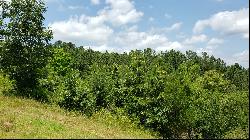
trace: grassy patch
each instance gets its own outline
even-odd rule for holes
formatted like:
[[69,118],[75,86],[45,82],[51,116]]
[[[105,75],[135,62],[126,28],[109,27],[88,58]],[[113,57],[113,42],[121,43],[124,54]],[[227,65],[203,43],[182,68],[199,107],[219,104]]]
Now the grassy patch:
[[4,96],[0,95],[0,138],[132,138],[156,138],[150,132],[140,129],[136,128],[127,118],[118,117],[104,111],[97,113],[89,118],[85,116],[77,114],[72,112],[68,112],[55,106],[51,106],[46,104],[42,104],[33,100],[27,99],[20,99],[20,98]]

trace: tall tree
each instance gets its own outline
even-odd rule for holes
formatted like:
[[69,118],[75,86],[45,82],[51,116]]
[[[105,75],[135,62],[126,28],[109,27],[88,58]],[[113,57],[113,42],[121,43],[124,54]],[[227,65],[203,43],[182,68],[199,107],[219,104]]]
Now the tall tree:
[[45,3],[41,0],[13,0],[2,8],[4,12],[2,16],[4,21],[8,21],[3,29],[4,33],[3,35],[5,39],[5,43],[2,50],[1,55],[1,63],[5,71],[10,74],[12,78],[16,81],[18,91],[30,95],[37,83],[37,70],[42,67],[46,65],[46,57],[49,53],[47,51],[46,46],[48,46],[49,42],[52,38],[52,32],[44,27],[43,21],[45,19],[43,15],[46,11]]

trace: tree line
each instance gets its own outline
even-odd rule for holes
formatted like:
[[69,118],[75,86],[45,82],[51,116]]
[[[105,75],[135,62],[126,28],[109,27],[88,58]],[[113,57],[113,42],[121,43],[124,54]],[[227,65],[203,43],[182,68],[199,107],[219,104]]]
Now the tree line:
[[74,44],[70,42],[57,41],[51,45],[50,41],[53,37],[52,31],[45,27],[43,23],[45,19],[43,15],[46,11],[46,6],[42,0],[13,0],[9,3],[0,0],[1,7],[0,24],[1,25],[0,32],[1,39],[0,44],[0,83],[7,86],[0,90],[9,91],[3,93],[31,98],[48,103],[56,104],[66,109],[81,112],[89,116],[98,111],[105,109],[115,114],[128,116],[134,123],[157,132],[164,138],[181,138],[183,134],[191,138],[249,138],[248,130],[249,126],[249,68],[246,69],[237,63],[229,66],[222,59],[210,56],[204,51],[200,57],[196,52],[190,51],[182,52],[173,50],[156,53],[155,51],[149,48],[142,50],[132,50],[128,53],[102,52],[87,49],[82,46],[78,47]]

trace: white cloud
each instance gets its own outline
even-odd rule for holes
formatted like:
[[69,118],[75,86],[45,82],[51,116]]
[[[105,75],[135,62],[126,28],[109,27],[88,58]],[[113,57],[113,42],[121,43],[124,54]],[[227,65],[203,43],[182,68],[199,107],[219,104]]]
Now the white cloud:
[[183,32],[178,32],[176,35],[177,38],[182,39],[187,38],[187,35]]
[[181,50],[179,51],[184,50],[184,46],[179,42],[175,41],[173,42],[166,42],[161,46],[156,47],[155,50],[158,51],[164,51],[173,49],[176,50]]
[[44,0],[45,3],[56,2],[58,2],[58,0]]
[[228,11],[220,12],[212,16],[208,19],[202,20],[197,21],[193,29],[193,32],[196,33],[200,33],[207,27],[211,27],[213,30],[218,31],[223,34],[228,35],[240,34],[243,37],[247,39],[249,39],[249,8],[244,8],[237,11]]
[[173,31],[178,30],[181,28],[182,24],[182,22],[179,22],[175,23],[169,27],[159,28],[153,28],[155,27],[151,28],[151,31],[149,32],[154,33],[159,33],[160,34],[169,32]]
[[172,49],[176,49],[180,50],[184,48],[184,46],[180,43],[176,41],[169,41],[167,37],[164,35],[156,34],[149,32],[141,32],[134,30],[125,30],[127,31],[120,32],[116,34],[113,36],[114,40],[110,42],[109,41],[109,46],[119,46],[120,52],[131,50],[139,49],[141,50],[147,48],[151,48],[157,51],[163,51]]
[[163,36],[155,34],[150,34],[145,32],[129,31],[124,31],[126,32],[121,32],[117,34],[115,38],[114,43],[115,44],[119,45],[119,47],[127,48],[132,49],[141,49],[149,47],[155,47],[160,45],[158,44],[165,44],[165,42],[168,42],[167,38]]
[[79,17],[74,17],[76,18],[71,17],[69,20],[61,21],[57,21],[49,24],[54,34],[54,38],[57,40],[61,40],[70,41],[76,42],[80,40],[83,41],[92,41],[98,44],[103,44],[101,43],[107,42],[108,38],[113,34],[113,29],[106,24],[106,23],[110,23],[116,26],[124,25],[130,23],[134,23],[138,21],[143,14],[142,12],[137,12],[137,11],[134,6],[133,3],[128,0],[106,0],[106,4],[108,4],[108,6],[101,10],[97,13],[97,16],[87,16],[83,15]]
[[98,12],[99,14],[99,16],[103,16],[106,20],[107,21],[111,23],[115,26],[125,25],[126,24],[130,23],[134,23],[138,22],[143,15],[143,13],[139,11],[136,10],[132,2],[128,0],[106,0],[106,4],[109,4],[109,6],[104,8],[104,9]]
[[91,0],[91,3],[95,5],[96,5],[100,4],[100,0]]
[[137,31],[138,30],[138,26],[136,25],[132,25],[134,26],[127,27],[126,26],[124,30],[132,32],[133,31]]
[[[161,34],[149,32],[140,32],[136,30],[138,29],[137,25],[129,26],[124,26],[120,32],[114,32],[110,26],[106,25],[107,19],[101,12],[96,16],[91,17],[83,15],[79,17],[72,17],[68,20],[51,23],[49,25],[53,31],[55,40],[60,40],[76,42],[82,41],[81,44],[88,42],[88,44],[93,50],[102,51],[108,50],[109,51],[123,52],[127,52],[131,50],[140,49],[151,48],[157,51],[163,51],[172,49],[176,49],[180,50],[185,47],[179,42],[175,41],[169,41],[167,37]],[[165,28],[164,30],[176,30],[180,28],[181,24],[180,22],[174,24],[170,27]]]
[[110,47],[105,44],[97,46],[94,45],[92,46],[85,46],[84,48],[88,49],[89,48],[94,49],[92,50],[103,52],[107,51],[110,52],[114,52],[118,50],[115,50],[115,48]]
[[178,22],[174,24],[170,27],[165,29],[168,31],[176,30],[180,29],[180,28],[182,24],[182,22]]
[[214,55],[215,50],[219,47],[217,46],[209,45],[207,46],[202,48],[198,48],[194,51],[198,52],[196,53],[200,55],[203,53],[201,52],[205,52],[209,55]]
[[[125,25],[131,23],[135,23],[139,21],[140,19],[144,14],[145,13],[136,10],[134,6],[134,3],[129,0],[106,0],[106,2],[107,6],[97,12],[97,16],[94,18],[98,19],[102,19],[102,23],[103,22],[111,23],[112,25],[117,27],[118,26]],[[67,8],[72,10],[81,8],[78,6],[67,6]],[[92,0],[91,2],[94,4],[99,4],[100,2],[100,0]],[[61,10],[66,8],[61,4],[63,3],[59,3],[60,7],[59,7]]]
[[216,45],[214,46],[222,44],[224,41],[223,39],[213,38],[208,41],[208,45]]
[[76,42],[80,40],[84,41],[85,40],[90,41],[94,41],[98,43],[106,42],[111,35],[112,35],[113,31],[111,28],[103,24],[102,19],[101,19],[97,17],[89,17],[82,15],[84,16],[78,17],[72,17],[67,21],[62,21],[56,22],[49,24],[49,27],[52,29],[54,36],[55,39],[58,40],[72,41]]
[[69,7],[68,5],[68,9],[72,10],[83,9],[83,7],[81,6],[74,6],[70,5]]
[[236,62],[241,62],[239,63],[245,62],[246,63],[247,62],[248,64],[249,60],[249,50],[245,50],[239,53],[237,53],[233,56],[236,60]]
[[90,47],[94,50],[99,51],[105,51],[107,50],[113,52],[121,52],[119,53],[126,52],[130,52],[128,51],[133,50],[137,49],[142,50],[146,48],[151,48],[157,51],[163,51],[172,49],[179,50],[183,50],[185,49],[183,45],[179,42],[175,41],[170,41],[166,36],[158,34],[154,34],[149,32],[143,32],[137,31],[137,26],[132,26],[134,27],[128,28],[126,29],[116,33],[112,34],[112,39],[107,40],[105,43],[98,45],[93,45]]
[[[217,54],[219,46],[219,45],[224,43],[224,40],[223,39],[215,38],[213,38],[209,39],[205,36],[202,37],[198,37],[196,41],[205,42],[207,41],[207,45],[203,47],[198,47],[200,48],[195,47],[194,49],[197,53],[197,54],[201,55],[203,51],[204,52],[205,52],[209,54],[209,55],[213,55]],[[195,38],[193,41],[195,42]],[[200,40],[198,39],[200,38]]]
[[229,58],[225,59],[226,61],[227,59],[227,64],[231,65],[237,63],[238,63],[247,68],[248,66],[249,68],[249,50],[248,49],[241,52],[235,54]]
[[191,38],[189,38],[185,39],[183,43],[186,44],[190,44],[201,43],[207,41],[207,36],[203,34],[199,35],[192,36]]

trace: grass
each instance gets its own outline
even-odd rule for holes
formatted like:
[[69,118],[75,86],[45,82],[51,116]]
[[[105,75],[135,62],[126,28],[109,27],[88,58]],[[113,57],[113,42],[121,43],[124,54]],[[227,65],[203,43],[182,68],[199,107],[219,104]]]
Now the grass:
[[91,138],[104,139],[108,138],[113,139],[118,139],[122,138],[131,139],[157,138],[154,134],[148,131],[138,128],[133,124],[126,118],[121,117],[117,117],[108,113],[104,111],[95,114],[91,117],[87,117],[73,112],[69,112],[62,109],[58,107],[40,103],[30,99],[23,99],[15,97],[6,96],[0,95],[0,138]]

